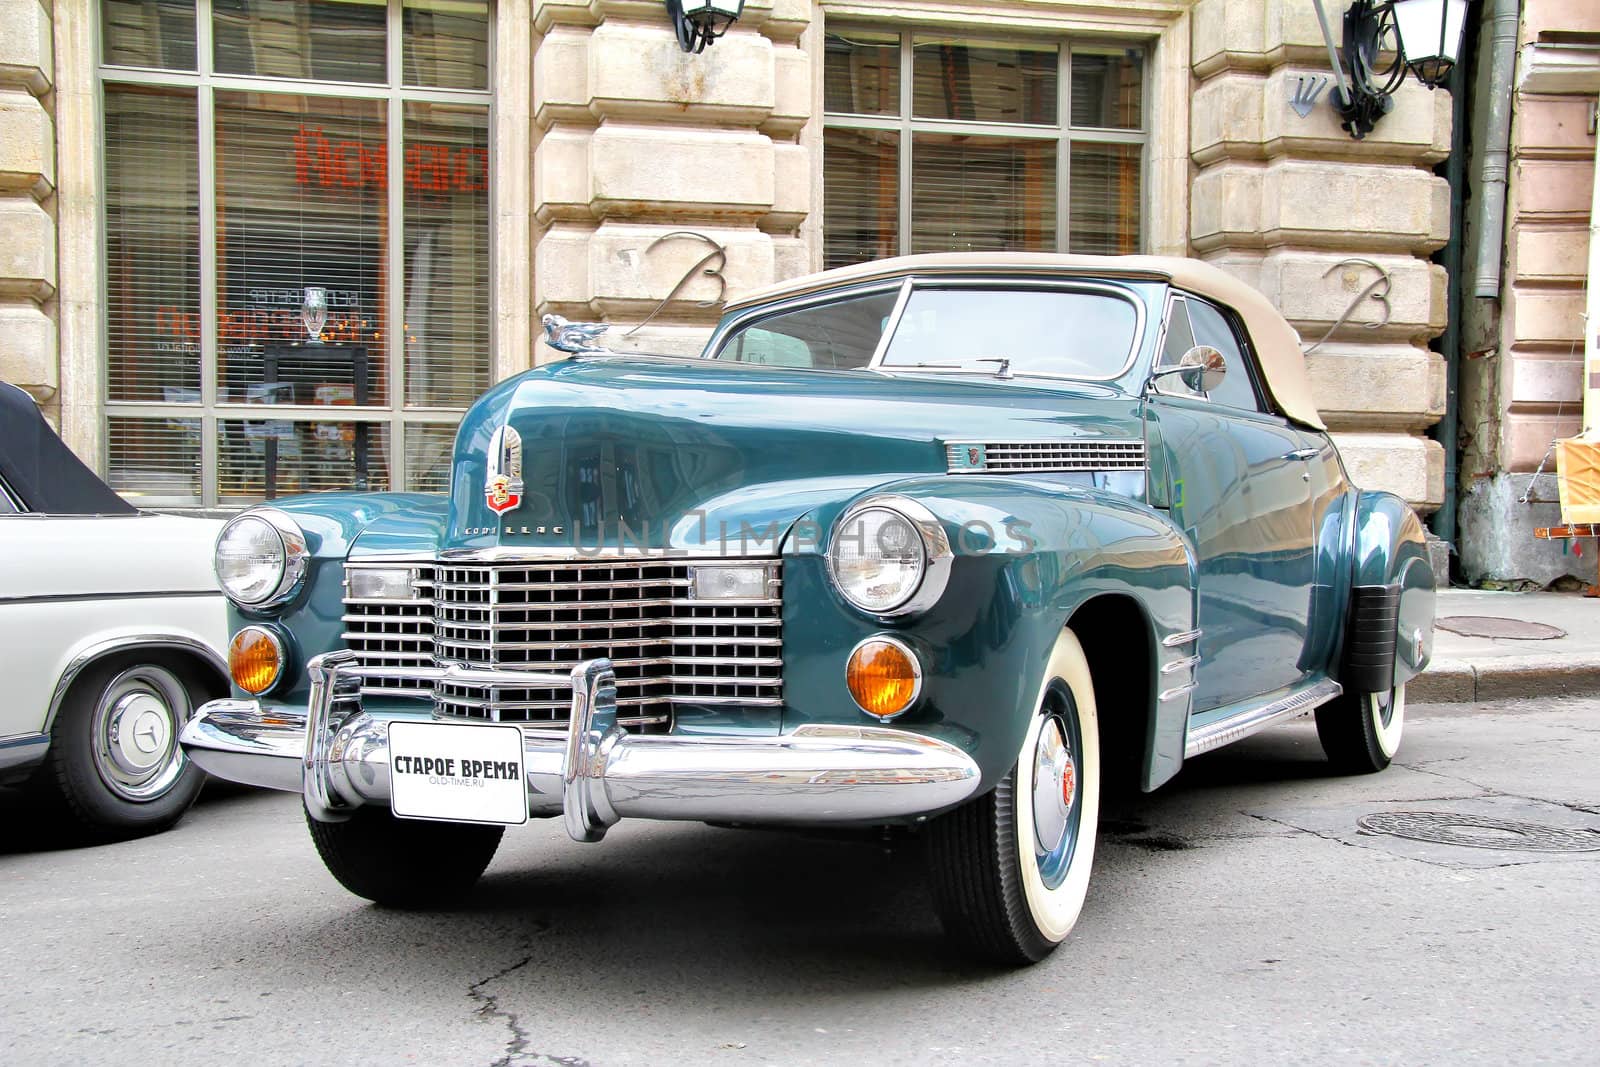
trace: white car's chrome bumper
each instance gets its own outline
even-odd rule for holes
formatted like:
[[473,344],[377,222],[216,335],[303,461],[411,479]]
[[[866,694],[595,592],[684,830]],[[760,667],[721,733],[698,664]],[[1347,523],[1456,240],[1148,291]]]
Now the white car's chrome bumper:
[[524,727],[525,782],[530,815],[562,815],[573,839],[594,842],[621,817],[776,825],[859,824],[900,819],[953,807],[976,791],[981,773],[972,758],[953,744],[902,730],[868,726],[807,725],[777,736],[729,737],[627,734],[617,726],[614,675],[607,660],[587,661],[568,676],[453,666],[442,668],[365,668],[347,650],[318,656],[308,665],[313,684],[307,715],[264,710],[255,700],[219,700],[206,703],[184,729],[181,742],[191,758],[211,774],[237,782],[303,793],[314,818],[336,821],[358,806],[390,802],[388,717],[362,709],[358,690],[362,679],[444,680],[466,685],[547,687],[571,684],[573,699],[570,723],[564,732]]

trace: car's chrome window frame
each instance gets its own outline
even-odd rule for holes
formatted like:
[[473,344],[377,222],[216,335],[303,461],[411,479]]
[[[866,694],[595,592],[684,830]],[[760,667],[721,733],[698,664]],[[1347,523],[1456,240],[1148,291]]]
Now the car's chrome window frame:
[[[881,350],[883,340],[897,323],[899,310],[903,307],[904,290],[910,279],[878,279],[856,285],[803,294],[770,304],[757,305],[719,323],[698,358],[749,367],[764,367],[768,365],[719,358],[734,334],[771,317],[841,300],[902,290],[877,344]],[[834,372],[835,368],[768,368],[778,369]],[[846,373],[866,368],[845,368],[837,372]]]
[[1160,328],[1151,362],[1151,372],[1161,367],[1174,304],[1180,299],[1206,304],[1221,316],[1233,336],[1257,403],[1255,410],[1241,408],[1212,399],[1209,393],[1156,393],[1169,399],[1187,399],[1205,403],[1246,415],[1263,415],[1287,419],[1265,386],[1265,378],[1246,324],[1242,316],[1232,308],[1212,298],[1169,285],[1164,301]]
[[841,369],[841,374],[865,370],[887,373],[952,374],[998,379],[994,369],[986,367],[957,367],[941,368],[906,366],[882,363],[902,320],[915,289],[1028,289],[1101,293],[1127,302],[1134,309],[1135,321],[1128,353],[1117,372],[1102,376],[1055,374],[1012,369],[1009,377],[1054,381],[1113,383],[1125,377],[1136,362],[1143,347],[1148,317],[1146,301],[1138,294],[1118,284],[1074,277],[1057,278],[1009,275],[956,277],[912,274],[900,278],[880,279],[858,285],[804,294],[772,304],[756,306],[718,325],[699,358],[717,360],[734,333],[769,317],[843,299],[898,290],[897,299],[870,360],[864,367]]
[[1132,292],[1115,284],[1075,278],[1006,277],[958,278],[913,275],[908,277],[894,315],[886,327],[878,349],[867,369],[893,373],[925,373],[975,375],[990,379],[998,378],[995,369],[987,367],[920,367],[909,365],[883,364],[883,360],[915,290],[1018,289],[1099,293],[1123,300],[1132,306],[1136,316],[1128,353],[1117,372],[1101,376],[1074,374],[1056,374],[1009,368],[1009,377],[1063,381],[1109,383],[1121,380],[1134,365],[1142,346],[1146,320],[1145,302]]

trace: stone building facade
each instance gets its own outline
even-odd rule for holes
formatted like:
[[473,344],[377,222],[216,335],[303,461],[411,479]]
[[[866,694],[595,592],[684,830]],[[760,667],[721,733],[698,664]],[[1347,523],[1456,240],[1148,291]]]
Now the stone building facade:
[[[359,440],[374,458],[360,485],[432,488],[467,387],[551,357],[537,339],[541,314],[610,320],[639,347],[693,350],[716,317],[717,301],[851,254],[972,246],[949,219],[923,225],[919,204],[978,195],[997,170],[973,154],[979,126],[834,108],[832,62],[851,64],[852,92],[883,84],[901,52],[912,110],[922,107],[922,42],[964,63],[1014,51],[1031,86],[1070,68],[1121,69],[1121,120],[1052,114],[1051,149],[1029,149],[1035,128],[1006,124],[1007,189],[1052,191],[1014,233],[1040,247],[1189,255],[1217,262],[1274,298],[1305,338],[1320,405],[1357,483],[1396,491],[1427,513],[1443,501],[1444,449],[1426,433],[1445,411],[1445,362],[1429,346],[1445,327],[1447,276],[1432,259],[1451,234],[1450,190],[1435,171],[1452,146],[1450,95],[1405,83],[1389,116],[1359,143],[1342,131],[1327,99],[1328,59],[1310,0],[750,0],[733,30],[699,56],[682,53],[658,0],[484,0],[481,32],[454,26],[426,0],[390,0],[383,25],[340,22],[350,5],[270,5],[290,22],[275,26],[248,0],[183,3],[0,0],[0,377],[29,389],[72,446],[129,496],[155,506],[228,506],[286,489],[317,488],[318,452]],[[344,195],[318,219],[351,218],[376,266],[327,287],[373,375],[360,396],[262,382],[260,337],[240,326],[316,277],[255,281],[267,253],[311,244],[265,220],[288,200]],[[335,106],[367,39],[390,66]],[[123,247],[141,225],[154,245],[181,230],[187,245],[167,254]],[[871,144],[882,158],[844,174],[842,145]],[[136,155],[142,138],[162,138],[163,122],[179,133],[157,160]],[[940,184],[939,160],[960,156],[970,185]],[[177,310],[140,295],[171,275]],[[257,469],[269,451],[288,476],[269,489]],[[444,294],[428,306],[392,283],[399,278]],[[281,153],[270,178],[243,189],[240,174],[267,173],[266,149]],[[193,179],[166,173],[184,151],[194,151]],[[439,143],[438,167],[409,155],[431,138]],[[1293,105],[1306,87],[1324,87],[1307,116]],[[843,237],[839,218],[880,212]],[[260,423],[261,403],[282,403],[279,423]],[[172,42],[198,33],[198,58]],[[1571,271],[1569,248],[1552,269]]]
[[[1475,99],[1484,103],[1473,131],[1472,173],[1505,175],[1503,221],[1485,234],[1479,211],[1468,213],[1461,388],[1461,562],[1466,580],[1545,585],[1567,575],[1595,582],[1595,554],[1576,555],[1565,542],[1534,539],[1534,529],[1561,522],[1552,444],[1582,431],[1586,298],[1593,282],[1590,236],[1596,193],[1596,111],[1600,88],[1600,6],[1586,0],[1524,0],[1518,21],[1503,26],[1502,46],[1508,55],[1509,135],[1504,161],[1484,167],[1492,89],[1487,80],[1495,34],[1484,32]],[[1480,193],[1499,196],[1484,184]]]

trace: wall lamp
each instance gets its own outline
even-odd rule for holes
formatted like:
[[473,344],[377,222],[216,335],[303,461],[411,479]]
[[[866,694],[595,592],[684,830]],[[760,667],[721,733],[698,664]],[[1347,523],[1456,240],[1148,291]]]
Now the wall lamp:
[[729,26],[740,17],[745,0],[666,0],[666,5],[673,22],[679,43],[684,52],[696,54],[702,52],[706,46],[725,33]]
[[1355,0],[1344,14],[1342,61],[1334,43],[1321,0],[1314,1],[1339,93],[1332,103],[1341,116],[1341,126],[1359,141],[1393,108],[1392,96],[1409,72],[1431,90],[1445,83],[1458,58],[1469,0]]

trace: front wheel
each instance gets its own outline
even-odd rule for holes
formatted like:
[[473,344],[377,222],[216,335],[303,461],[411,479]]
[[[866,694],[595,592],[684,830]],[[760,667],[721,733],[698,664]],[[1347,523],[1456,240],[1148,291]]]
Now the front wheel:
[[994,790],[939,818],[930,825],[927,842],[933,895],[945,932],[968,951],[987,959],[1012,966],[1037,962],[1053,951],[1075,925],[1086,895],[1096,839],[1100,783],[1100,767],[1096,705],[1086,658],[1074,634],[1065,630],[1055,646],[1015,765]]
[[312,840],[327,869],[349,892],[383,905],[401,908],[429,908],[450,905],[466,895],[482,874],[498,848],[504,827],[401,819],[380,808],[357,808],[345,822],[322,822],[305,813]]
[[1382,693],[1347,693],[1316,709],[1316,723],[1319,739],[1330,762],[1338,772],[1348,774],[1374,773],[1387,767],[1398,750],[1403,732],[1405,704],[1405,688],[1403,684]]

